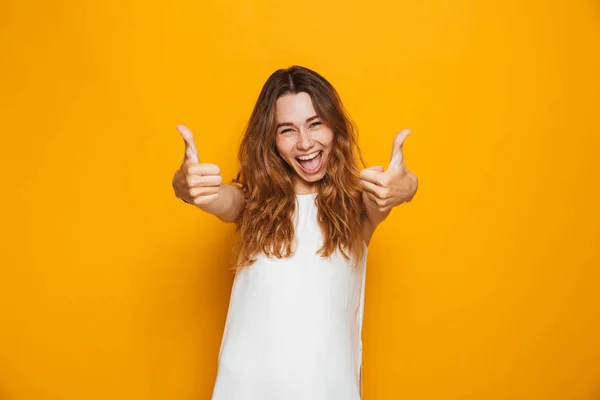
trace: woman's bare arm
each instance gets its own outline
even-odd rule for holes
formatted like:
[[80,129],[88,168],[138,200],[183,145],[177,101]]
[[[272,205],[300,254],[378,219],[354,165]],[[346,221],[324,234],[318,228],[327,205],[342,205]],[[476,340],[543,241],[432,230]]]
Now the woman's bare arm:
[[238,183],[233,183],[231,184],[222,184],[219,193],[219,198],[215,201],[202,207],[203,210],[213,214],[219,218],[222,222],[235,222],[243,209],[245,202],[243,194]]
[[221,220],[225,222],[233,222],[237,219],[243,208],[245,203],[244,197],[239,183],[222,184],[222,178],[219,174],[219,170],[218,166],[211,164],[188,164],[186,163],[175,172],[172,184],[176,197],[203,210],[216,216]]
[[363,203],[366,219],[364,226],[365,241],[370,238],[376,228],[388,217],[392,208],[412,200],[418,188],[418,180],[415,174],[407,168],[403,157],[402,146],[405,139],[409,135],[410,130],[403,130],[395,136],[391,160],[386,171],[383,166],[376,166],[363,169],[360,173],[360,182],[364,189],[363,194]]

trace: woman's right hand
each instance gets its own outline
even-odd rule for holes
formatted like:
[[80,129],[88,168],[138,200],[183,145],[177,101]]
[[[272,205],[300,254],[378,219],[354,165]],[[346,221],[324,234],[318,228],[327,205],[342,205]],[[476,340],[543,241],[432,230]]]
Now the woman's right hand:
[[197,206],[202,209],[205,206],[209,205],[218,200],[222,182],[222,177],[220,174],[220,169],[217,165],[213,164],[200,163],[199,157],[195,143],[193,134],[188,128],[183,125],[178,125],[177,128],[183,138],[185,145],[185,154],[181,166],[176,171],[173,177],[172,184],[176,197],[181,199],[186,202]]

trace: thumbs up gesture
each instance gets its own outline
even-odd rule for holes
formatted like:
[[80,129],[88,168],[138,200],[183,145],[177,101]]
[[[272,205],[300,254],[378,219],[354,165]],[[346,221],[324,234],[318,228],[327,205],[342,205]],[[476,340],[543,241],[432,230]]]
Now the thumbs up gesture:
[[188,203],[193,204],[201,208],[216,201],[219,197],[222,180],[220,173],[220,169],[217,165],[213,164],[200,163],[197,149],[195,143],[193,134],[188,128],[183,125],[178,125],[177,129],[183,138],[185,146],[185,154],[180,168],[175,172],[172,183],[176,197],[177,197]]
[[411,130],[405,129],[398,133],[394,139],[391,158],[387,171],[381,166],[377,166],[364,169],[360,172],[360,182],[364,189],[367,196],[381,212],[387,212],[392,208],[405,202],[411,201],[417,190],[418,184],[418,180],[415,174],[408,170],[405,164],[402,149],[403,143]]

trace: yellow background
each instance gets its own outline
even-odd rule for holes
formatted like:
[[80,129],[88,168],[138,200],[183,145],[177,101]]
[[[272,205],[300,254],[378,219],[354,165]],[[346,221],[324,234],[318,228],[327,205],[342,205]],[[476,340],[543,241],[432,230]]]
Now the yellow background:
[[183,143],[174,126],[183,122],[195,132],[201,161],[219,164],[226,182],[235,175],[238,140],[262,84],[273,70],[298,63],[319,71],[335,85],[360,130],[360,144],[369,165],[388,165],[394,135],[404,126],[414,130],[403,146],[407,165],[420,177],[420,190],[413,202],[396,209],[374,234],[368,264],[364,350],[364,399],[459,400],[600,400],[600,195],[600,138],[600,3],[594,0],[550,1],[535,0],[369,1],[101,2],[8,0],[0,8],[0,108],[2,177],[2,224],[0,292],[0,400],[209,399],[233,276],[227,270],[234,228],[174,198],[170,178],[183,157]]

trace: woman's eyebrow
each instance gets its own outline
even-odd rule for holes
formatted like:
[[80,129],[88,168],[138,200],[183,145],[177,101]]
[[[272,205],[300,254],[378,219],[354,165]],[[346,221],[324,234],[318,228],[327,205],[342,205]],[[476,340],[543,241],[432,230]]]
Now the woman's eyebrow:
[[[294,124],[290,122],[283,122],[276,125],[276,130],[284,126],[294,126]],[[319,118],[319,116],[317,115],[313,115],[315,116],[310,117],[307,119],[306,119],[305,123],[307,123],[315,119]]]
[[[294,126],[294,124],[290,122],[282,122],[276,125],[275,129],[278,129],[282,127],[283,126]],[[318,115],[314,115],[311,117],[306,119],[306,121],[307,123],[313,120],[319,118],[319,116]]]
[[287,126],[294,126],[294,124],[290,122],[283,122],[285,123],[281,123],[277,124],[276,129],[279,129],[280,127]]

